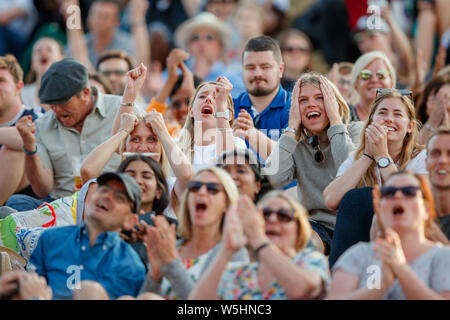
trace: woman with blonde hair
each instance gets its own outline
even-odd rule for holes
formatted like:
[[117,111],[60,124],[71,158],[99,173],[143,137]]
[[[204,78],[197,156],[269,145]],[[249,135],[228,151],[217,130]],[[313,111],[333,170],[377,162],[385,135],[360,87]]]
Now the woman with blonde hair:
[[[368,243],[361,242],[348,249],[338,260],[333,269],[333,275],[327,298],[332,299],[389,299],[432,300],[450,299],[450,279],[448,275],[448,266],[450,262],[450,248],[426,238],[426,232],[435,216],[432,194],[427,185],[427,180],[422,176],[406,172],[396,172],[387,179],[385,184],[380,190],[376,189],[374,193],[373,205],[377,210],[377,220],[383,233],[376,240]],[[372,280],[375,271],[380,281],[377,283]]]
[[298,198],[309,212],[315,240],[321,251],[328,254],[336,218],[336,212],[327,207],[323,198],[322,193],[326,186],[332,181],[340,165],[359,144],[360,133],[363,123],[359,122],[348,124],[349,116],[349,108],[333,83],[326,78],[315,73],[305,73],[298,80],[293,91],[288,127],[284,131],[272,152],[265,167],[264,172],[269,178],[274,186],[278,188],[287,185],[296,179],[298,186]]
[[194,172],[206,166],[213,164],[217,158],[222,152],[236,148],[246,149],[245,142],[240,138],[233,136],[232,128],[234,121],[234,113],[233,102],[230,93],[233,85],[224,77],[219,77],[216,82],[205,82],[198,86],[191,99],[188,107],[189,111],[185,124],[180,133],[177,143],[178,146],[191,162]]
[[332,245],[330,263],[335,262],[337,258],[346,248],[360,240],[368,240],[373,211],[370,205],[371,193],[371,188],[377,185],[382,186],[388,176],[397,171],[407,169],[419,174],[427,175],[426,164],[425,166],[426,151],[424,147],[418,143],[418,124],[415,117],[415,110],[408,91],[386,90],[380,90],[371,108],[368,120],[361,134],[361,144],[355,152],[350,154],[348,158],[340,167],[335,178],[324,191],[324,196],[326,204],[329,208],[335,210],[339,208],[335,234]]
[[396,72],[390,61],[384,53],[380,51],[373,51],[364,54],[359,57],[354,64],[352,72],[351,85],[352,95],[360,97],[358,101],[354,106],[350,104],[350,121],[366,121],[372,104],[376,96],[376,90],[380,88],[390,89],[394,88],[397,80]]
[[[327,259],[310,244],[310,239],[312,232],[306,209],[281,191],[276,190],[268,193],[258,202],[256,208],[251,199],[245,195],[240,197],[237,206],[230,208],[227,213],[223,238],[224,246],[189,297],[191,299],[216,299],[220,298],[228,300],[257,299],[313,299],[318,298],[324,293],[329,277]],[[255,261],[249,264],[226,267],[229,259],[246,241],[253,250]]]
[[[147,245],[147,254],[150,264],[146,280],[141,292],[154,292],[168,299],[186,299],[192,289],[216,254],[220,251],[224,216],[229,206],[236,203],[238,197],[238,193],[235,183],[225,170],[215,167],[209,167],[198,172],[189,183],[180,203],[178,233],[181,238],[177,243],[174,225],[170,226],[164,217],[154,217],[154,226],[148,227],[144,240]],[[232,261],[248,262],[247,251],[243,248],[233,256]]]

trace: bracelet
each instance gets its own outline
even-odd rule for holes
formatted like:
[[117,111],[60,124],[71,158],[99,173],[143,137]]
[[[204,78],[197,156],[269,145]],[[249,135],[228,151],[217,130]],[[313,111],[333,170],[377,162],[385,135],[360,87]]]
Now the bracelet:
[[257,260],[258,258],[258,253],[264,248],[270,245],[271,243],[272,245],[272,241],[267,241],[263,243],[256,248],[253,252],[254,255]]
[[363,153],[363,155],[367,157],[376,162],[375,158],[374,158],[366,153]]
[[431,132],[433,133],[437,130],[433,128],[428,124],[428,123],[427,121],[425,124],[425,127]]
[[121,106],[132,107],[136,106],[135,105],[135,102],[123,102],[122,100],[121,105]]
[[37,151],[37,145],[36,148],[34,151],[30,151],[25,148],[25,146],[22,146],[22,149],[24,153],[28,155],[32,155],[36,153]]

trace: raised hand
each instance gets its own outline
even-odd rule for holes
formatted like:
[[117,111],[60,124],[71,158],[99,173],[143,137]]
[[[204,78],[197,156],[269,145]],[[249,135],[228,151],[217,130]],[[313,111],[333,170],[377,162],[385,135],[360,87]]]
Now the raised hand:
[[225,77],[218,77],[216,81],[217,82],[216,89],[216,95],[215,100],[216,108],[216,112],[224,112],[228,109],[227,106],[227,100],[233,87],[233,86],[229,80]]
[[190,55],[185,51],[181,49],[177,48],[171,50],[166,60],[167,69],[168,71],[168,80],[170,80],[176,83],[178,75],[177,70],[179,67],[181,70],[181,65],[184,64],[183,61],[188,59]]
[[328,117],[330,121],[330,125],[333,125],[342,123],[342,120],[339,114],[339,106],[335,95],[330,83],[330,81],[323,76],[320,76],[320,89],[321,89],[324,101],[324,106]]
[[238,116],[235,120],[233,128],[233,132],[235,136],[239,136],[246,139],[250,137],[256,128],[254,127],[254,123],[252,117],[246,110],[242,109],[241,110]]
[[386,231],[386,235],[384,239],[378,238],[375,242],[374,249],[376,252],[376,257],[380,260],[385,263],[392,268],[393,273],[397,276],[401,272],[401,268],[408,264],[407,263],[402,247],[401,241],[397,233],[393,229],[389,228]]
[[136,116],[134,114],[126,113],[122,113],[120,116],[120,130],[124,130],[129,134],[132,132],[137,125],[138,124],[138,120]]
[[164,132],[162,131],[167,131],[167,128],[164,121],[162,114],[156,111],[156,110],[152,110],[145,115],[145,120],[146,126],[151,127],[156,134],[159,135],[159,133]]
[[25,150],[32,151],[36,150],[36,139],[35,135],[36,129],[31,116],[25,116],[21,118],[20,118],[15,125],[22,139],[24,146]]
[[130,19],[132,23],[137,23],[144,22],[145,24],[145,16],[149,6],[149,1],[147,0],[130,0],[130,11],[131,19]]
[[237,205],[237,211],[245,234],[251,247],[254,249],[263,242],[268,241],[268,239],[265,233],[265,223],[264,219],[262,215],[255,206],[252,200],[246,195],[241,195],[238,200]]
[[299,100],[298,102],[300,91],[300,86],[301,84],[299,80],[295,83],[292,93],[291,99],[291,103],[289,115],[288,127],[298,130],[300,126],[301,122],[301,117],[300,113]]
[[147,73],[147,68],[142,62],[138,67],[127,72],[126,87],[123,96],[123,102],[134,102],[140,91],[145,81]]
[[238,214],[236,205],[231,205],[227,211],[225,216],[223,236],[222,240],[226,249],[234,252],[238,250],[247,243],[246,239],[244,235],[243,228],[240,220]]

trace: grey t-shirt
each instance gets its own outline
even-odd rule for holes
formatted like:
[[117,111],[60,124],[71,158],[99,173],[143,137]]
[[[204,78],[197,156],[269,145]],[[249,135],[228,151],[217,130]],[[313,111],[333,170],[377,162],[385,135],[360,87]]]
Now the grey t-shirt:
[[[450,247],[437,244],[436,245],[418,257],[409,264],[416,275],[421,281],[435,292],[450,291]],[[350,248],[341,256],[333,267],[333,271],[340,269],[351,274],[360,276],[359,288],[373,286],[373,276],[377,269],[381,271],[381,262],[375,258],[375,252],[373,249],[373,243],[360,242]],[[404,300],[406,299],[401,286],[397,279],[389,290],[383,297],[384,300]]]

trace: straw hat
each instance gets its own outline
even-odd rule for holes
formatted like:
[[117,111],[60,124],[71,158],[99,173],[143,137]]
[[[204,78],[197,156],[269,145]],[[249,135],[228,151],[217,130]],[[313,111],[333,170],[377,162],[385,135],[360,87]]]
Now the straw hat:
[[187,50],[188,45],[189,41],[195,30],[201,27],[205,27],[210,28],[216,31],[220,36],[223,49],[223,53],[227,52],[231,46],[231,36],[232,32],[228,24],[219,19],[213,14],[209,12],[203,12],[190,19],[182,23],[176,30],[174,36],[175,43],[177,47]]

